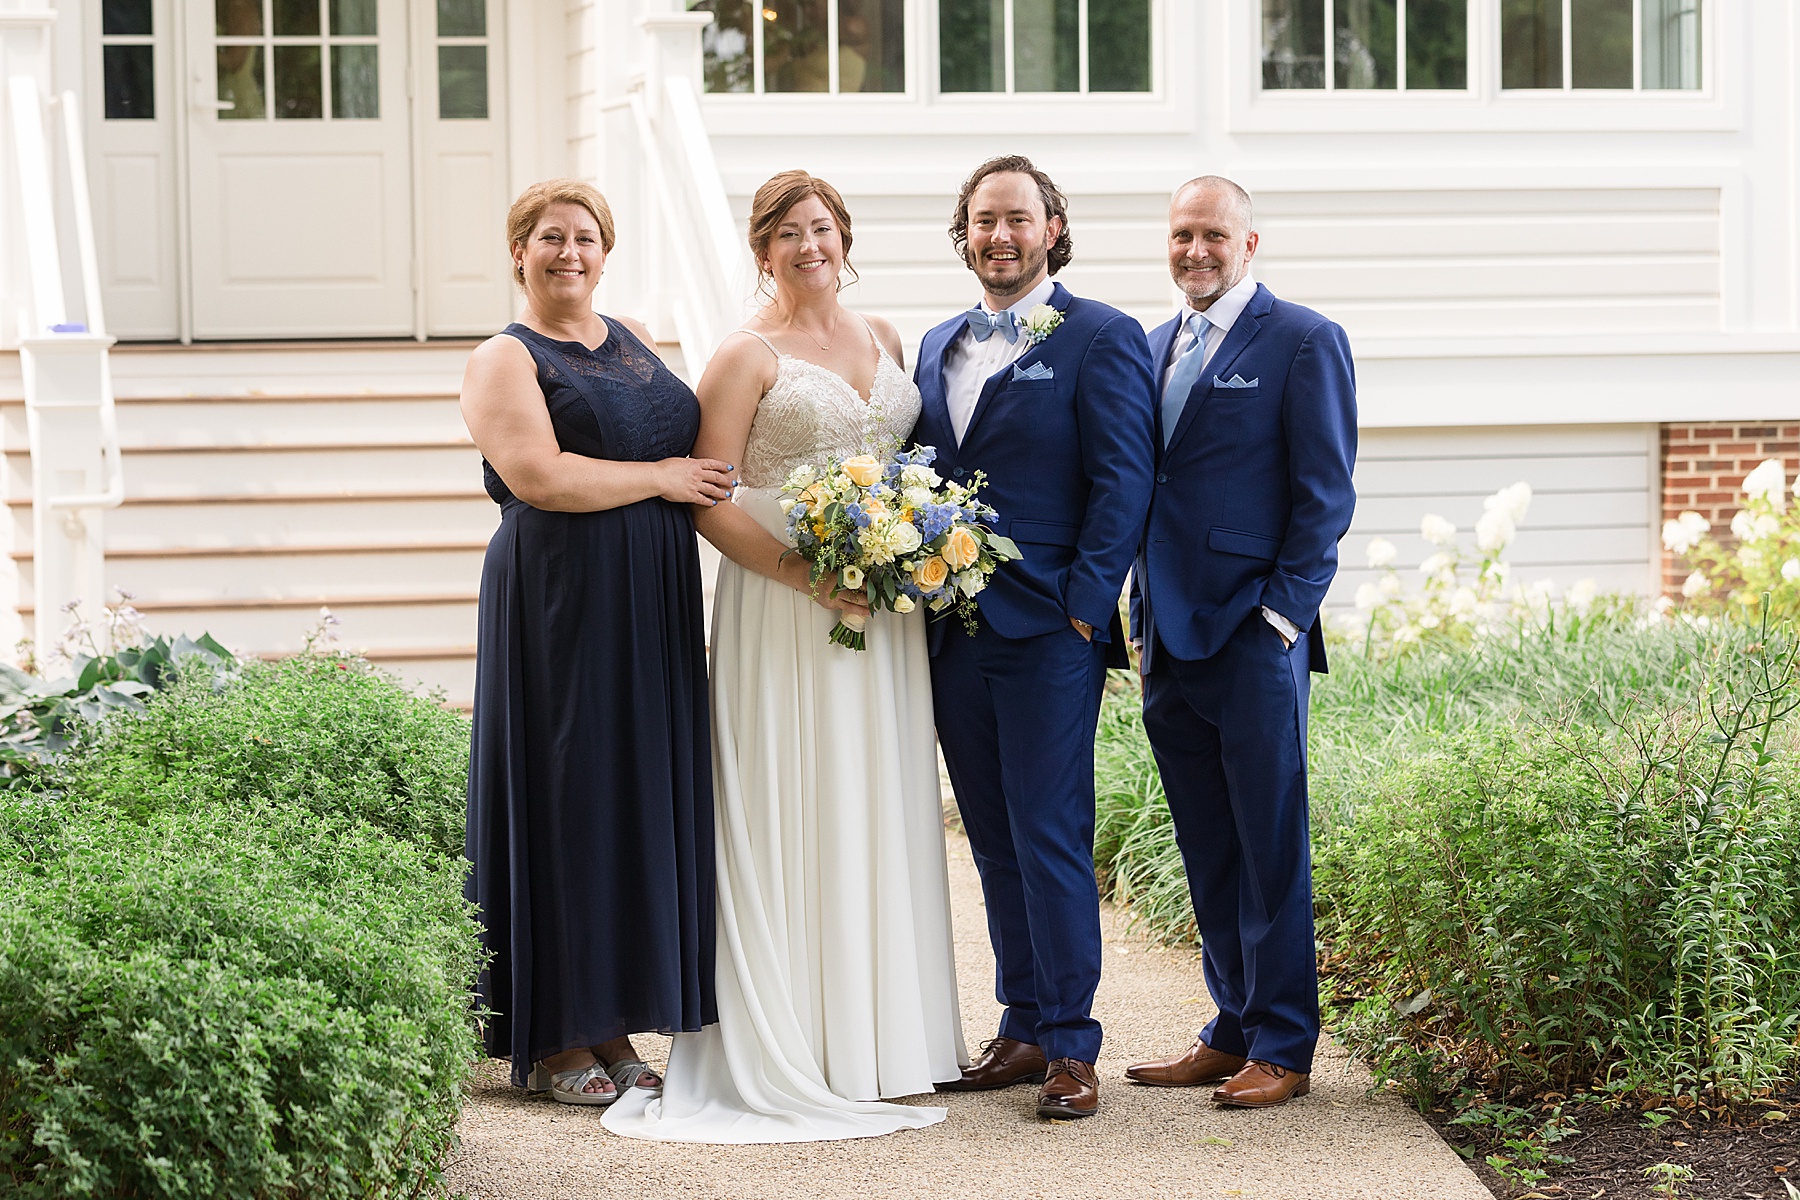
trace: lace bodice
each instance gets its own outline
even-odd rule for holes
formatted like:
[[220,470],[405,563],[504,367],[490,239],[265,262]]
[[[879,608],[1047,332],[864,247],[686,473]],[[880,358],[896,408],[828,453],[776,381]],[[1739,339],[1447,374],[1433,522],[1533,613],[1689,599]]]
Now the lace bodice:
[[920,395],[914,383],[884,349],[877,346],[879,359],[869,399],[865,402],[848,382],[828,368],[778,351],[777,381],[761,399],[747,439],[740,472],[744,485],[755,488],[779,487],[794,468],[869,452],[884,454],[897,447],[915,426],[920,412]]

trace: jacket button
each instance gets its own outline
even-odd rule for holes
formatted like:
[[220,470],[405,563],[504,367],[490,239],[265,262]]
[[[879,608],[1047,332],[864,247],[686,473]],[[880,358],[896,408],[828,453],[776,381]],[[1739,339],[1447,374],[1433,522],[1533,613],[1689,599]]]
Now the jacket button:
[[1165,473],[1158,473],[1155,478],[1155,482],[1159,484],[1166,484],[1168,481],[1168,475]]
[[953,470],[953,475],[960,478],[965,475],[965,469],[958,467]]

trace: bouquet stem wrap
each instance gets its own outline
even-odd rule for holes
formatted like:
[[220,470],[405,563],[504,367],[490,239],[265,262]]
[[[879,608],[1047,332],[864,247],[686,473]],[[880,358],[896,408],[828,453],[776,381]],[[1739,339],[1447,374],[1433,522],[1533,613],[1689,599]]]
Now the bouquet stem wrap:
[[866,650],[866,638],[865,634],[867,615],[860,613],[842,612],[829,634],[829,642],[857,651]]

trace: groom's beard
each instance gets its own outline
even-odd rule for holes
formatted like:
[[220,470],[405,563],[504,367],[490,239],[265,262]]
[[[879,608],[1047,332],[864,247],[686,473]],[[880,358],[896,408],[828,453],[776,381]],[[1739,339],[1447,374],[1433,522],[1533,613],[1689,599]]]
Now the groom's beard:
[[997,298],[1013,300],[1027,292],[1036,282],[1043,271],[1048,255],[1048,245],[1026,246],[1015,244],[1012,248],[1019,256],[1016,260],[990,263],[983,257],[977,258],[971,267],[988,294]]

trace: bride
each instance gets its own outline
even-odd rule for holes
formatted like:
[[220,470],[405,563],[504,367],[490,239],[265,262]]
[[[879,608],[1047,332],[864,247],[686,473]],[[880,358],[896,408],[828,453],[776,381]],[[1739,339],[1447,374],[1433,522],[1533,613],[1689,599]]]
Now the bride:
[[753,199],[748,241],[774,298],[715,353],[698,388],[703,418],[694,454],[741,465],[736,500],[698,513],[698,529],[724,554],[716,587],[711,672],[718,872],[718,1025],[675,1037],[662,1096],[632,1088],[603,1118],[616,1134],[655,1140],[728,1143],[796,1142],[873,1136],[938,1123],[946,1110],[879,1101],[931,1091],[967,1064],[957,1000],[923,611],[873,616],[862,653],[831,645],[826,635],[841,613],[868,614],[862,592],[811,590],[807,562],[789,551],[779,485],[796,466],[891,449],[911,430],[920,410],[919,393],[900,364],[899,339],[889,323],[845,310],[836,296],[852,240],[849,217],[835,188],[803,172],[789,170],[764,183]]

